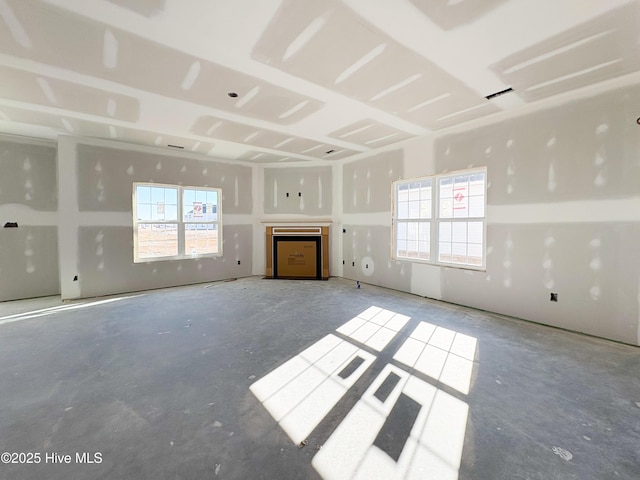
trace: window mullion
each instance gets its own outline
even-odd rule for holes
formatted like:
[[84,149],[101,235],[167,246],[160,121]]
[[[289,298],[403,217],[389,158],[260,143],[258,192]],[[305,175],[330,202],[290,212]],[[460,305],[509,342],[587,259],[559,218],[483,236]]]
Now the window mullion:
[[183,188],[179,186],[178,205],[177,209],[178,213],[178,255],[183,256],[185,255],[185,234],[183,210],[184,203],[183,200]]
[[433,177],[432,184],[432,198],[431,207],[432,207],[430,223],[430,232],[432,240],[430,246],[430,263],[438,263],[439,249],[439,207],[440,209],[439,200],[439,182],[437,181],[437,177]]

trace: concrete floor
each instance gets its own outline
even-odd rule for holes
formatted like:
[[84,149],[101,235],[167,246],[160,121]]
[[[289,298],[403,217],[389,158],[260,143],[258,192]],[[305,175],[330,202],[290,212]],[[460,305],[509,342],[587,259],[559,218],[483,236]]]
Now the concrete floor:
[[14,460],[33,460],[31,464],[0,464],[1,479],[315,479],[319,478],[550,479],[640,479],[640,349],[416,297],[347,280],[311,281],[266,280],[255,277],[234,281],[145,292],[139,294],[62,304],[57,297],[0,304],[0,452],[32,453]]

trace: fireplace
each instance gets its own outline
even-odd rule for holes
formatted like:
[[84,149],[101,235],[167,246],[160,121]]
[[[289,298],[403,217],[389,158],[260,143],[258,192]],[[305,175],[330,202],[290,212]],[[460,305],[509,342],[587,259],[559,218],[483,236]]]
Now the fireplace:
[[317,279],[327,280],[329,276],[328,259],[328,226],[304,226],[300,227],[284,226],[268,226],[266,233],[266,277],[271,278],[302,279]]

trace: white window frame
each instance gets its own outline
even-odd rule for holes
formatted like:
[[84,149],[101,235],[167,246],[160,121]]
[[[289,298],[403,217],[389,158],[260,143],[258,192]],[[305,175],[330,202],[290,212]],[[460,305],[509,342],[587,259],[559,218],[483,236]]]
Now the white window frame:
[[[222,231],[223,227],[222,218],[222,192],[220,188],[196,186],[188,186],[143,182],[132,182],[132,206],[134,263],[142,263],[183,259],[215,257],[221,257],[223,253]],[[164,188],[169,188],[177,190],[177,220],[138,220],[137,207],[137,187]],[[178,251],[177,255],[148,257],[139,257],[138,230],[138,225],[176,225],[177,233]],[[191,220],[184,220],[183,207],[183,198],[185,190],[213,191],[217,193],[216,219],[207,221],[203,219]],[[213,253],[195,254],[186,253],[185,226],[199,224],[214,225],[217,232],[217,252]]]
[[[442,174],[394,181],[392,185],[392,199],[391,258],[397,261],[405,261],[447,267],[482,271],[486,271],[486,251],[487,186],[488,179],[486,167],[481,167],[450,172]],[[484,173],[484,189],[483,193],[484,201],[482,216],[452,217],[441,217],[440,192],[440,180],[448,178],[470,175],[476,173]],[[440,239],[441,223],[468,223],[471,222],[482,222],[482,262],[480,266],[467,263],[457,263],[440,260]],[[399,186],[426,181],[431,181],[431,210],[429,216],[422,216],[417,219],[398,218],[399,214],[398,209],[399,204],[398,199]],[[413,256],[398,256],[398,224],[406,221],[413,222],[430,222],[430,233],[429,244],[430,248],[428,260]]]

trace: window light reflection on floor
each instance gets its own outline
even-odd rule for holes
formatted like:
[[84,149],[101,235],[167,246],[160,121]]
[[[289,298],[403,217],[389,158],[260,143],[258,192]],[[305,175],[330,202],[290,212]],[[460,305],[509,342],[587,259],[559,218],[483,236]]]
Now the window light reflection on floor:
[[[312,465],[324,479],[420,479],[457,480],[463,450],[469,407],[459,396],[468,395],[477,345],[476,338],[422,321],[417,326],[392,357],[400,364],[380,365],[380,372],[313,458]],[[371,306],[317,342],[252,384],[249,388],[296,445],[306,439],[367,369],[380,359],[363,348],[383,353],[395,337],[408,326],[411,317],[375,306]],[[410,368],[456,390],[455,396],[416,376]]]
[[426,322],[420,322],[407,340],[400,348],[393,358],[407,366],[411,367],[432,378],[445,384],[466,395],[469,391],[477,343],[477,339],[442,327],[438,327]]
[[[392,365],[388,364],[312,460],[312,465],[325,480],[352,479],[424,479],[457,480],[464,441],[469,406],[464,402]],[[385,421],[389,418],[401,395],[411,398],[420,407],[396,461],[376,443],[379,432],[385,428]],[[401,378],[389,396],[383,402],[374,394],[391,372]],[[395,438],[396,443],[403,440]]]
[[41,309],[0,317],[0,325],[13,322],[50,315],[62,312],[101,305],[115,302],[127,299],[143,296],[143,294],[129,296],[112,298],[96,301],[63,305]]

